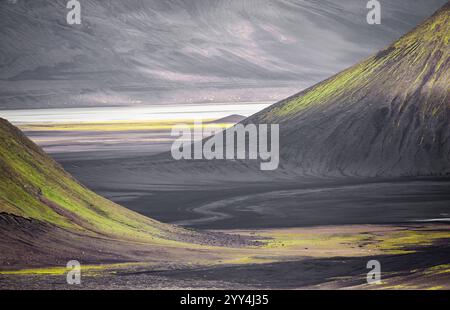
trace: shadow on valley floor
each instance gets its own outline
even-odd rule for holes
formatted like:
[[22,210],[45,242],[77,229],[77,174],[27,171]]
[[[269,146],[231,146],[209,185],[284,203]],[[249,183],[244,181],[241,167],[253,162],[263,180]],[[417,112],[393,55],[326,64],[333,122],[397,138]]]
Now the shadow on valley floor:
[[[195,270],[184,270],[145,272],[129,274],[125,272],[117,275],[122,277],[152,275],[185,281],[189,279],[200,279],[204,281],[236,283],[237,287],[255,287],[265,289],[286,289],[305,288],[322,284],[326,286],[336,288],[362,286],[367,284],[366,276],[368,271],[366,264],[371,260],[377,260],[381,263],[383,284],[386,285],[399,279],[406,280],[411,276],[410,285],[418,285],[422,284],[413,280],[420,277],[417,271],[422,271],[425,275],[432,267],[450,264],[450,248],[448,244],[441,244],[440,246],[424,247],[411,254],[393,255],[385,255],[366,257],[344,257],[307,259],[296,261],[254,265],[236,266],[216,268],[206,268]],[[447,279],[444,283],[448,286],[448,274],[440,279],[434,275],[434,281],[429,279],[426,285],[441,284],[443,278]]]
[[187,227],[206,229],[234,229],[257,228],[298,227],[326,225],[367,224],[386,224],[426,220],[444,220],[450,218],[450,178],[340,178],[336,179],[324,178],[306,178],[273,182],[257,181],[233,182],[229,181],[200,183],[199,176],[193,173],[190,180],[175,172],[155,176],[156,172],[141,163],[138,158],[128,160],[82,161],[62,161],[63,166],[91,189],[101,195],[134,211],[163,222],[176,224]]
[[[148,271],[122,270],[112,274],[101,274],[83,276],[82,286],[70,286],[65,283],[65,276],[31,276],[0,276],[0,287],[24,289],[175,289],[194,289],[198,288],[219,289],[332,289],[345,288],[368,289],[430,289],[437,288],[449,289],[449,279],[450,248],[448,244],[442,244],[429,247],[424,247],[413,253],[398,255],[383,255],[364,257],[307,258],[294,261],[276,263],[193,269],[180,269],[161,271]],[[375,259],[381,263],[382,285],[368,285],[366,281],[367,272],[366,265],[368,261]]]

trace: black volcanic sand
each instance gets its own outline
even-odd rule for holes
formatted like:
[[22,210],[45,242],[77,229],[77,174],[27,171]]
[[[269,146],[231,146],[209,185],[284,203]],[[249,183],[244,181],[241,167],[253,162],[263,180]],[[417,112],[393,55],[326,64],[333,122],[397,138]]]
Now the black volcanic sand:
[[[129,208],[156,219],[202,229],[246,229],[278,227],[303,227],[307,226],[381,223],[386,224],[448,217],[450,202],[450,179],[434,178],[408,179],[322,179],[294,182],[279,182],[277,186],[264,182],[197,184],[195,177],[190,184],[178,182],[177,175],[164,180],[156,180],[132,158],[114,159],[75,160],[67,159],[60,161],[65,168],[91,189]],[[179,265],[162,271],[128,268],[122,269],[113,274],[107,272],[94,275],[83,275],[83,286],[67,286],[65,276],[0,275],[0,288],[15,289],[182,289],[209,288],[213,289],[342,288],[378,288],[365,285],[366,265],[369,260],[378,259],[382,265],[382,276],[387,280],[386,285],[412,285],[420,288],[439,287],[448,287],[448,274],[426,275],[427,268],[450,263],[449,244],[437,244],[431,246],[419,248],[416,253],[397,255],[378,255],[367,257],[335,257],[317,258],[297,257],[290,261],[261,264],[227,265],[211,267],[191,268]],[[118,256],[105,244],[106,250],[101,256],[110,262],[133,261],[126,246],[121,250],[123,255]],[[95,264],[98,253],[91,253],[86,250],[86,260]],[[170,262],[171,256],[161,248],[159,256]],[[154,255],[154,249],[148,248],[144,250]],[[65,257],[61,257],[58,266],[63,265]]]
[[[450,217],[450,178],[324,179],[277,181],[277,185],[256,180],[252,182],[199,182],[199,177],[194,175],[189,183],[177,173],[167,175],[162,180],[155,177],[151,167],[140,157],[128,156],[112,158],[96,152],[90,153],[52,154],[65,168],[90,189],[128,208],[161,221],[200,229],[247,229],[359,224],[388,224],[422,220],[439,219],[444,220]],[[262,264],[254,264],[208,267],[194,269],[181,266],[165,271],[123,269],[116,274],[102,273],[94,276],[84,275],[82,287],[67,286],[65,276],[0,276],[0,287],[30,289],[54,288],[63,289],[186,289],[192,288],[231,289],[322,288],[377,288],[365,285],[366,265],[370,259],[380,259],[384,279],[388,279],[387,285],[402,285],[406,282],[419,288],[440,287],[448,287],[448,274],[428,276],[421,273],[434,266],[450,263],[449,246],[445,244],[435,244],[431,247],[424,247],[412,254],[357,257],[297,258],[293,261]],[[129,256],[120,259],[130,261]]]
[[152,178],[152,172],[139,168],[139,158],[104,160],[96,159],[86,160],[85,156],[77,159],[67,158],[65,154],[52,155],[73,175],[89,188],[115,202],[144,215],[164,222],[177,224],[188,227],[207,229],[225,229],[270,228],[357,224],[387,224],[426,220],[444,220],[450,218],[450,178],[430,178],[350,179],[319,179],[306,182],[277,182],[276,185],[266,182],[230,183],[205,185],[196,183],[194,176],[190,184],[177,182],[178,175],[174,173],[173,178],[160,183]]
[[255,187],[219,190],[204,190],[156,192],[127,200],[122,200],[121,204],[138,212],[165,222],[169,222],[185,226],[207,229],[268,228],[356,224],[382,224],[406,222],[410,221],[448,218],[450,210],[450,180],[418,181],[385,181],[378,183],[349,184],[345,182],[339,182],[321,185],[317,184],[298,188],[288,183],[284,188],[266,188],[260,189]]

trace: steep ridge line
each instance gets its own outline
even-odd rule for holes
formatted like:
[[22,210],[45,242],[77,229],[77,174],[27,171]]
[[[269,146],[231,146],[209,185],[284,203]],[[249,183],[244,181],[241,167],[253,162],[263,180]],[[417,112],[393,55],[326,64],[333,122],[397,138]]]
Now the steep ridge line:
[[392,176],[415,176],[446,175],[450,174],[450,99],[449,95],[450,75],[450,3],[448,3],[431,17],[389,47],[368,59],[300,93],[280,102],[249,118],[243,123],[279,123],[281,135],[280,139],[282,163],[292,166],[301,173],[311,175]]

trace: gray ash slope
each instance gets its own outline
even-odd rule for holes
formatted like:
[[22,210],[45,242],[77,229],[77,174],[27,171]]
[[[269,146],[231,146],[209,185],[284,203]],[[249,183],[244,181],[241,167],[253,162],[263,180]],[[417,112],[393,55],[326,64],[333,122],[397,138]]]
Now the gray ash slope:
[[106,1],[82,0],[82,25],[69,27],[66,22],[66,0],[0,0],[0,108],[70,107],[171,102],[209,101],[212,97],[221,102],[249,100],[278,100],[298,90],[311,85],[366,57],[409,30],[417,23],[443,4],[446,0],[383,0],[383,24],[375,27],[366,23],[366,6],[359,0],[334,1],[278,0],[195,0],[110,0]]
[[450,22],[450,2],[432,16],[390,46],[358,64],[308,89],[277,103],[245,120],[243,124],[256,123],[280,124],[280,169],[273,172],[260,172],[258,163],[251,161],[178,162],[158,161],[152,170],[162,174],[178,174],[189,173],[191,178],[197,175],[210,179],[254,181],[311,177],[340,177],[344,176],[369,177],[448,176],[450,172],[450,49],[449,44]]
[[276,104],[250,118],[245,122],[264,123],[279,123],[281,134],[280,140],[282,161],[303,174],[320,175],[387,176],[411,176],[450,175],[450,48],[449,44],[450,24],[450,3],[447,4],[423,23],[389,47],[370,58],[302,92]]

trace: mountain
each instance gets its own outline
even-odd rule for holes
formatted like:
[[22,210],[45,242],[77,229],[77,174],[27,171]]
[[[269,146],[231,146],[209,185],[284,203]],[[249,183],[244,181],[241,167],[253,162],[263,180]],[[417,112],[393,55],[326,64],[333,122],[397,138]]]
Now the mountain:
[[237,114],[233,114],[213,121],[209,123],[238,123],[246,119],[246,117],[242,115]]
[[445,0],[383,0],[383,24],[375,27],[366,23],[366,3],[359,0],[336,1],[288,0],[195,0],[113,0],[109,1],[81,0],[81,25],[69,26],[66,21],[68,0],[0,0],[0,108],[68,107],[178,102],[223,102],[252,100],[277,101],[298,90],[311,85],[366,57],[408,31],[445,2]]
[[[179,184],[226,185],[260,183],[275,184],[286,181],[299,181],[334,176],[390,177],[407,176],[444,176],[450,174],[450,119],[448,87],[450,81],[449,58],[449,3],[400,39],[371,57],[303,91],[277,103],[241,122],[244,123],[271,123],[280,124],[280,167],[274,171],[260,171],[260,161],[236,160],[174,160],[169,152],[147,157],[138,157],[122,165],[112,162],[106,170],[119,177],[131,170],[136,181],[145,184],[149,190],[163,184]],[[86,175],[97,169],[94,163],[86,168]],[[157,176],[149,180],[148,175]]]
[[61,265],[72,259],[80,259],[84,262],[163,261],[174,256],[177,249],[184,251],[201,244],[206,245],[232,244],[236,242],[232,236],[212,233],[201,233],[162,223],[140,215],[118,205],[90,191],[66,172],[18,129],[5,120],[0,118],[0,233],[2,237],[0,244],[0,267],[3,269],[8,267]]
[[400,176],[435,175],[448,175],[450,171],[450,99],[449,95],[450,75],[450,3],[449,2],[431,17],[393,44],[370,58],[310,88],[280,102],[255,115],[245,122],[262,123],[280,123],[281,162],[304,175]]

